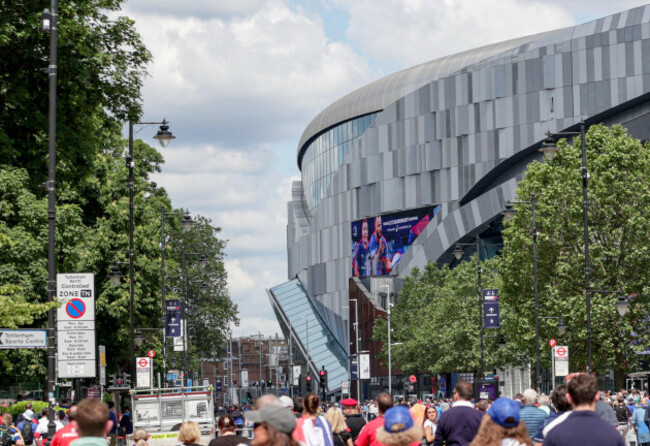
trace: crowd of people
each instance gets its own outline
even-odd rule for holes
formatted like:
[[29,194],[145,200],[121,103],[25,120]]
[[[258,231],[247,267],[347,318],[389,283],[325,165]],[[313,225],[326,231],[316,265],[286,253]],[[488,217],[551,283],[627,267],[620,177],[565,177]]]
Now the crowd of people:
[[[315,394],[309,394],[304,398],[277,397],[269,394],[258,398],[251,410],[244,412],[245,420],[252,425],[253,437],[240,435],[234,418],[230,414],[220,415],[217,425],[218,433],[208,446],[511,446],[568,446],[576,445],[605,446],[625,446],[627,433],[634,429],[637,446],[650,445],[650,432],[646,415],[649,396],[636,390],[600,393],[596,377],[586,374],[574,376],[566,385],[557,386],[549,397],[530,388],[512,398],[501,397],[493,401],[475,400],[471,383],[460,381],[456,384],[451,399],[394,402],[393,397],[386,393],[379,394],[376,399],[361,405],[353,398],[344,399],[337,404],[323,404]],[[57,412],[56,431],[50,446],[110,446],[113,441],[112,432],[115,425],[113,409],[97,399],[86,399],[65,411]],[[14,425],[12,414],[4,412],[0,429],[0,446],[49,446],[45,439],[49,422],[46,410],[37,415],[28,404]],[[201,430],[193,420],[180,425],[178,440],[184,446],[198,446],[202,439]],[[140,427],[131,434],[128,446],[148,446],[149,433]],[[127,422],[130,423],[130,413],[126,410]]]

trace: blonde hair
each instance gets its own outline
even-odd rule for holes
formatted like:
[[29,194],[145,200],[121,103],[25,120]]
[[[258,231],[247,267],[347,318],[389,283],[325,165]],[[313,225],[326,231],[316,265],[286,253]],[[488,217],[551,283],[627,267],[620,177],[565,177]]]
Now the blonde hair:
[[197,443],[201,440],[201,435],[199,427],[197,423],[193,421],[189,421],[181,424],[178,440],[183,443],[188,444]]
[[484,415],[479,429],[470,446],[501,446],[504,438],[511,438],[517,441],[523,445],[532,446],[532,442],[524,422],[520,420],[519,424],[516,427],[510,428],[503,427],[493,421],[490,415]]
[[325,412],[325,417],[330,423],[334,434],[337,434],[341,432],[346,429],[346,424],[342,413],[339,409],[335,407],[331,407]]
[[148,433],[144,428],[138,428],[134,431],[133,438],[136,444],[136,446],[145,446],[147,445]]

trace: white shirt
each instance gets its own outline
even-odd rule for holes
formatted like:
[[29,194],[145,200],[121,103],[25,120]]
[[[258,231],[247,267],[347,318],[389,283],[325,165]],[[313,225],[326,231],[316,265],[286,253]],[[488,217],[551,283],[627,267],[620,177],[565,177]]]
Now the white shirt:
[[[38,424],[36,429],[35,434],[40,434],[40,436],[46,435],[48,433],[48,429],[49,419],[46,417],[44,417],[39,420],[38,419]],[[55,421],[56,431],[57,431],[64,427],[62,423],[60,421],[56,420]]]
[[432,432],[432,435],[435,435],[437,427],[437,425],[433,422],[430,420],[428,419],[424,421],[423,430],[427,428],[425,427],[430,427]]

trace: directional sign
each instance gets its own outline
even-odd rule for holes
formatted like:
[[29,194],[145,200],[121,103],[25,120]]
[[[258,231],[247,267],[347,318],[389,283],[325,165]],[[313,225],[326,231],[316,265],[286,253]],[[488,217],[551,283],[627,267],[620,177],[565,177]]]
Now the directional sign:
[[180,300],[176,299],[166,300],[166,322],[165,333],[166,337],[171,337],[176,338],[182,336],[181,317],[181,305]]
[[32,330],[26,329],[20,330],[0,329],[0,349],[36,348],[43,348],[47,347],[47,334],[46,330]]
[[498,289],[483,289],[484,315],[484,328],[498,328],[500,323],[499,316]]
[[94,289],[94,273],[62,273],[57,275],[57,298],[61,304],[57,311],[57,342],[58,378],[96,378],[96,365],[97,351],[95,343],[95,312]]

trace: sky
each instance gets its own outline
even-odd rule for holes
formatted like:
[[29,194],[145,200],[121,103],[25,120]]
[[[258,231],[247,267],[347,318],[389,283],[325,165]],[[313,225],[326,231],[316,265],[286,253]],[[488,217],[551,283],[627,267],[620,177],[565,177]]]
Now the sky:
[[[304,129],[321,110],[345,94],[393,72],[457,52],[513,38],[579,24],[647,3],[635,0],[550,0],[545,2],[522,0],[132,0],[124,3],[121,14],[135,19],[136,27],[153,56],[143,88],[143,121],[168,120],[176,139],[162,152],[166,161],[162,172],[152,179],[167,190],[174,205],[209,218],[228,242],[225,261],[231,298],[239,306],[240,326],[232,328],[234,336],[281,333],[265,290],[288,280],[286,245],[287,204],[291,197],[291,182],[301,179],[296,159],[298,141]],[[146,139],[146,130],[137,136]]]

